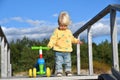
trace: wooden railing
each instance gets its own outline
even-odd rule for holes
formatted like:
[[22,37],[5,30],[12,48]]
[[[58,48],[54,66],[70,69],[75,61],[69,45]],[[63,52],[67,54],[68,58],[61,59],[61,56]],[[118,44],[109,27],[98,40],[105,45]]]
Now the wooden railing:
[[10,57],[10,49],[9,44],[7,40],[5,35],[4,34],[3,30],[2,29],[0,25],[0,30],[1,44],[1,78],[6,77],[11,77],[11,70]]
[[[116,11],[120,11],[120,6],[119,4],[115,4],[113,5],[109,5],[94,17],[89,21],[77,30],[74,34],[75,37],[79,37],[77,38],[80,39],[80,35],[83,31],[87,30],[88,45],[89,63],[89,75],[93,75],[93,65],[92,50],[92,36],[91,29],[92,25],[105,16],[109,13],[110,13],[110,22],[111,36],[112,51],[113,63],[113,65],[112,65],[115,70],[119,72],[119,66],[118,51],[117,36],[117,32],[116,17]],[[80,75],[80,46],[78,43],[77,48],[77,74]]]

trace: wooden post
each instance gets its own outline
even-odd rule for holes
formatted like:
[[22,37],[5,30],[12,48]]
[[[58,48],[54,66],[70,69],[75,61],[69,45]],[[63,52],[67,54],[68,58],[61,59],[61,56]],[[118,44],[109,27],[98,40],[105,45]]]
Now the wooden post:
[[7,51],[6,53],[7,49],[7,45],[5,45],[4,38],[2,36],[1,41],[1,77],[4,78],[2,77],[7,77]]
[[88,30],[88,36],[87,34],[88,38],[88,48],[89,60],[89,75],[93,75],[93,64],[92,51],[92,40],[91,27],[89,27]]
[[112,49],[112,53],[113,57],[112,55],[113,59],[113,66],[118,72],[119,70],[119,63],[118,54],[118,50],[117,37],[117,28],[115,20],[116,20],[116,11],[112,9],[111,8],[110,15],[110,21],[111,33],[111,37]]
[[10,57],[10,48],[8,51],[8,72],[7,70],[8,74],[8,77],[11,77],[12,73],[11,74],[11,70]]
[[[80,44],[77,44],[77,74],[80,75]],[[78,38],[79,39],[80,39],[79,35]]]

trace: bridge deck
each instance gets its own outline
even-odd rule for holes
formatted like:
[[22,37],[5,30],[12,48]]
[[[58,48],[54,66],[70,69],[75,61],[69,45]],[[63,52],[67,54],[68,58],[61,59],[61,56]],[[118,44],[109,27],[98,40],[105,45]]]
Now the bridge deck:
[[65,77],[67,76],[59,77],[38,77],[34,78],[24,77],[16,77],[4,78],[0,79],[1,80],[97,80],[98,78],[98,76],[96,75],[92,76],[88,76],[84,75],[86,76],[77,76]]

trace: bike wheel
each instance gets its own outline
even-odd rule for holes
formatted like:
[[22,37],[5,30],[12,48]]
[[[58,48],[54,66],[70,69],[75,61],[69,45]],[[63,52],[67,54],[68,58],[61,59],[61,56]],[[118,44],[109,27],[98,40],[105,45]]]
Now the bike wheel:
[[36,68],[33,68],[33,77],[36,77]]
[[51,76],[51,72],[49,67],[47,67],[46,70],[46,76],[49,77]]
[[30,77],[34,76],[32,74],[32,69],[29,69],[29,77]]

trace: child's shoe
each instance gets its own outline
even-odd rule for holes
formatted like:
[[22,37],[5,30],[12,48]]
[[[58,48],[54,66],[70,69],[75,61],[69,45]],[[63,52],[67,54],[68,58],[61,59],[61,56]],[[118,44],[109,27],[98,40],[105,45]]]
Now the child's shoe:
[[72,76],[72,73],[69,71],[64,72],[66,73],[66,76]]
[[55,75],[58,77],[62,77],[62,73],[60,72],[59,72]]

